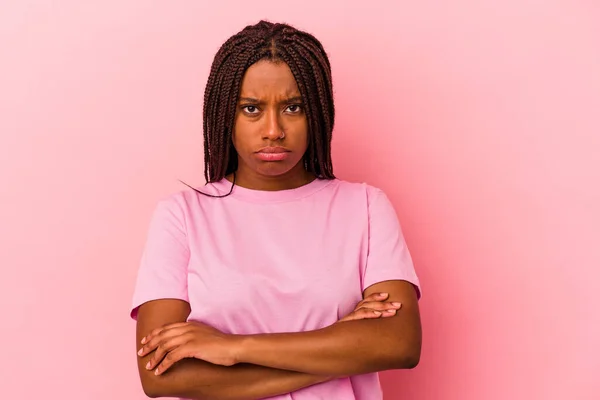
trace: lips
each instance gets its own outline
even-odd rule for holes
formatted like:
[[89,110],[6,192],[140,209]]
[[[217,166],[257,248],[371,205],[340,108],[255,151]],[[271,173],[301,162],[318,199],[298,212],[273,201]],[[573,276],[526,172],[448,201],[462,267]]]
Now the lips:
[[256,154],[259,159],[263,161],[273,162],[274,161],[280,161],[285,160],[288,156],[290,151],[284,147],[276,146],[268,146],[270,147],[265,147],[259,150]]
[[259,150],[258,153],[266,153],[270,154],[277,153],[285,153],[290,151],[286,149],[286,148],[278,146],[268,146],[270,147],[265,147]]

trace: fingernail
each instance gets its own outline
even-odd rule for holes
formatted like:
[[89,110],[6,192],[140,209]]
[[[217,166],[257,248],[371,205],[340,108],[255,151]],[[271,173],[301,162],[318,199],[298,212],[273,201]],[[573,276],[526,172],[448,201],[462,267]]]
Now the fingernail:
[[391,313],[396,313],[396,310],[386,310],[386,312]]
[[379,295],[382,297],[384,297],[388,295],[388,293],[380,293]]
[[151,362],[148,362],[146,365],[146,369],[150,369],[151,365]]
[[143,348],[142,348],[138,351],[138,355],[140,355],[140,357],[143,353]]
[[373,311],[375,315],[379,315],[378,316],[382,314],[381,312],[377,311]]
[[141,344],[145,344],[146,340],[146,337],[145,337],[141,340]]
[[159,375],[159,369],[157,368],[154,372],[155,375]]
[[392,302],[391,304],[396,307],[400,307],[401,305],[401,303],[397,302]]

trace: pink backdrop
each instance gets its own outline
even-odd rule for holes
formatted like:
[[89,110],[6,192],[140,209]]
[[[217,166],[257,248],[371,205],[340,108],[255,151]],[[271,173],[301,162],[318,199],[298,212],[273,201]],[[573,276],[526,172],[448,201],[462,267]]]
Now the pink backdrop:
[[2,361],[0,367],[1,399],[143,399],[135,368],[134,325],[128,318],[128,308],[149,215],[159,197],[181,188],[176,179],[202,184],[201,113],[203,90],[213,54],[229,35],[262,17],[291,22],[318,35],[328,49],[333,65],[338,109],[334,156],[338,177],[366,181],[384,189],[395,203],[423,283],[424,348],[420,366],[414,370],[382,374],[387,399],[411,400],[600,399],[600,313],[597,309],[600,277],[599,213],[600,191],[600,9],[596,2],[557,0],[372,2],[283,1],[231,2],[71,1],[4,1],[0,7],[0,249],[2,268],[0,287]]

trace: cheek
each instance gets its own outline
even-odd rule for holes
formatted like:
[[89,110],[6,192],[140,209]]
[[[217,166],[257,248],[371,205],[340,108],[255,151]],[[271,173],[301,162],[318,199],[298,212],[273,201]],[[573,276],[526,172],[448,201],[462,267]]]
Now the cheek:
[[304,145],[305,149],[308,148],[308,147],[310,140],[307,129],[306,127],[302,132],[303,132],[301,136],[301,143]]
[[293,133],[293,141],[296,145],[305,146],[307,147],[309,142],[308,127],[307,121],[306,120],[302,121],[295,121],[290,125],[288,129]]

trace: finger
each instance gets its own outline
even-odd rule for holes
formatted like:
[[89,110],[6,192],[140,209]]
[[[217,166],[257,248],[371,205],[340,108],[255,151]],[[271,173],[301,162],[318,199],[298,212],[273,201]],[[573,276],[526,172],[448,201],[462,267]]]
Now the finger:
[[160,343],[157,347],[154,353],[146,365],[146,369],[149,370],[153,369],[163,361],[164,357],[170,352],[174,350],[188,342],[189,338],[186,336],[177,336],[166,340]]
[[184,358],[189,357],[185,348],[185,345],[182,345],[168,352],[154,371],[155,375],[160,375],[164,373],[174,364]]
[[381,302],[388,298],[389,294],[387,293],[375,293],[368,296],[361,301],[356,305],[355,310],[359,308],[366,303],[373,302]]
[[368,303],[365,303],[366,305],[354,311],[350,314],[337,322],[340,322],[354,320],[391,317],[397,314],[397,310],[401,308],[402,304],[397,302],[386,303],[378,302],[372,302]]
[[138,351],[138,356],[144,356],[155,350],[159,344],[171,338],[184,334],[187,330],[187,325],[183,324],[169,329],[165,327],[157,334],[150,337],[146,340],[146,344]]
[[153,330],[147,335],[142,338],[141,343],[141,344],[145,344],[146,343],[154,337],[160,334],[160,333],[164,328],[165,327],[160,327]]
[[388,293],[375,293],[368,296],[358,303],[356,307],[354,308],[358,308],[363,304],[369,302],[380,302],[386,299],[389,295]]
[[188,322],[177,322],[179,323],[174,323],[165,325],[155,329],[149,334],[142,338],[141,343],[142,344],[144,344],[150,340],[164,330],[169,329],[180,327],[187,325],[188,325]]
[[401,308],[401,303],[397,302],[366,302],[368,303],[364,303],[361,307],[358,307],[355,311],[359,309],[364,308],[380,311],[384,311],[387,310],[392,309],[396,310]]
[[397,314],[398,310],[401,306],[401,304],[399,303],[396,304],[400,304],[397,308],[390,308],[382,311],[382,315],[381,318],[385,318],[394,316]]
[[390,295],[387,293],[384,292],[380,293],[374,293],[368,296],[363,299],[365,302],[366,300],[373,301],[382,301],[380,300],[385,299]]
[[366,308],[361,309],[353,312],[348,315],[340,320],[341,321],[346,321],[366,319],[374,319],[379,318],[384,314],[380,311],[374,310],[370,310]]
[[397,310],[393,309],[389,309],[382,312],[382,314],[381,318],[391,317],[397,314]]

